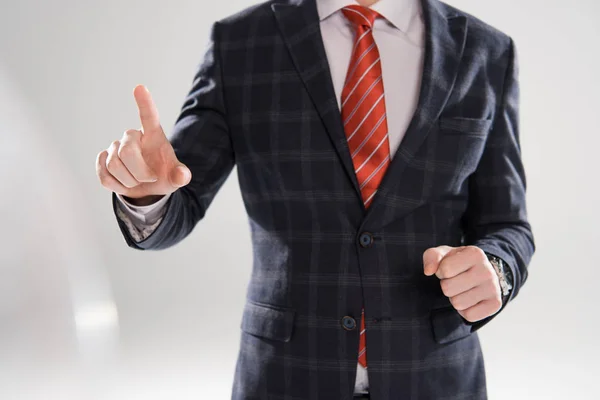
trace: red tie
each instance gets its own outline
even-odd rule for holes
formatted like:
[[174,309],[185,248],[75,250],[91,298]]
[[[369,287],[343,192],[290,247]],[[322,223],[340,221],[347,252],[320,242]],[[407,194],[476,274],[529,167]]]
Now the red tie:
[[[390,163],[390,154],[382,72],[379,50],[375,42],[372,31],[374,22],[380,16],[377,12],[361,6],[353,5],[342,8],[343,15],[356,27],[355,42],[341,98],[342,104],[341,113],[352,159],[365,207],[369,207],[381,181]],[[366,342],[364,308],[361,317],[359,347],[359,363],[366,368]]]

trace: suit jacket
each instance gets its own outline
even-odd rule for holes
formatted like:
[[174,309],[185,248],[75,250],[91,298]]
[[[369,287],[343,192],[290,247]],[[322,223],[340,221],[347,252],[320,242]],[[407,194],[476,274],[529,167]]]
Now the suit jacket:
[[526,215],[525,182],[518,135],[518,88],[514,45],[509,37],[469,15],[436,0],[422,0],[426,33],[422,84],[417,111],[369,209],[365,209],[354,172],[324,50],[315,0],[275,0],[253,7],[213,25],[211,43],[171,137],[177,156],[192,170],[192,183],[172,194],[164,219],[155,232],[144,241],[135,244],[120,221],[128,245],[138,249],[163,249],[182,241],[203,217],[212,200],[235,164],[251,230],[254,258],[241,327],[241,339],[232,399],[351,399],[355,382],[361,309],[365,305],[368,367],[371,399],[486,399],[484,363],[476,330],[484,323],[469,324],[454,310],[442,292],[437,277],[424,277],[422,255],[427,248],[440,245],[474,245],[505,260],[514,276],[513,298],[527,278],[527,267],[535,247]]

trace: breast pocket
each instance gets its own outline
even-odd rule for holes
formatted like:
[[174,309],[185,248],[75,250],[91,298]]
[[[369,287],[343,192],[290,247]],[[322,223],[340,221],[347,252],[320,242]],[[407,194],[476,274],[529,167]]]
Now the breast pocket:
[[452,118],[444,117],[439,119],[439,128],[442,132],[446,132],[448,134],[460,134],[480,136],[486,136],[492,124],[492,119],[477,119],[453,117]]
[[469,175],[475,171],[482,156],[488,134],[493,121],[486,119],[454,118],[442,118],[438,120],[437,129],[437,133],[433,139],[435,142],[433,155],[438,166],[438,170],[444,175],[452,175],[451,183],[460,185]]

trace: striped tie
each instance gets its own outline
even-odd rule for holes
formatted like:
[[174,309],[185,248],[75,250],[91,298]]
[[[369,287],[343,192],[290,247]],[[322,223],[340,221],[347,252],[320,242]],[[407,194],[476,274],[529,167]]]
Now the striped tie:
[[[353,5],[342,8],[343,15],[355,26],[355,42],[342,96],[341,114],[347,139],[362,197],[365,207],[369,207],[381,181],[390,163],[390,154],[382,72],[379,50],[375,42],[372,31],[374,21],[380,16],[377,12],[361,6]],[[359,348],[359,363],[366,368],[366,342],[364,308],[361,317]]]

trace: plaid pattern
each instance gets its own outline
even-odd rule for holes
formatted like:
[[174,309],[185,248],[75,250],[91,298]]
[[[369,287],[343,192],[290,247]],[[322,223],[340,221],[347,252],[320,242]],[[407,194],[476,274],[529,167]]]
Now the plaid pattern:
[[[173,194],[162,222],[152,235],[138,244],[129,237],[124,223],[119,222],[128,244],[137,249],[162,249],[184,240],[203,215],[235,164],[252,232],[254,263],[243,316],[241,340],[232,399],[352,399],[360,332],[342,328],[343,316],[358,318],[365,303],[371,399],[486,399],[484,364],[476,331],[482,324],[466,324],[443,295],[437,278],[423,276],[422,252],[431,246],[473,244],[505,260],[514,273],[514,298],[527,276],[527,266],[535,248],[526,215],[525,180],[518,139],[518,90],[514,49],[510,38],[468,15],[435,0],[422,1],[427,32],[423,79],[419,107],[369,209],[364,209],[350,157],[322,43],[314,0],[284,0],[261,4],[215,24],[210,45],[171,137],[178,157],[192,169],[192,184]],[[374,236],[372,246],[362,247],[357,240],[364,231]]]

